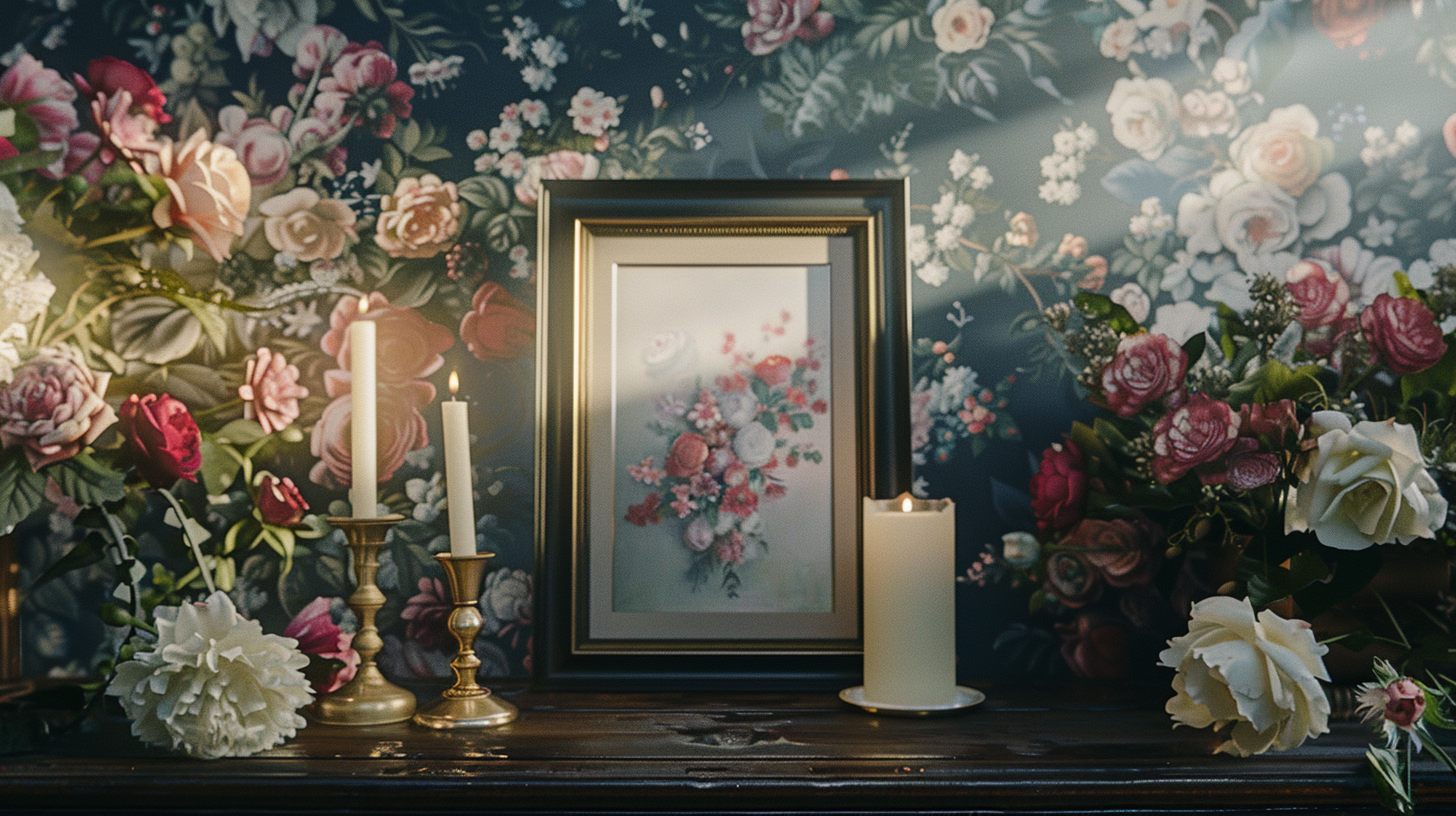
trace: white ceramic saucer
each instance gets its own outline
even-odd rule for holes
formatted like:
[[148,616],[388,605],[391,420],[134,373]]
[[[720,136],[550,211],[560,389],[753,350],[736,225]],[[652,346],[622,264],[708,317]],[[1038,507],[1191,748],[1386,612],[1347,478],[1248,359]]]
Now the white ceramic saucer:
[[911,706],[873,702],[865,699],[863,686],[855,686],[841,691],[838,696],[843,701],[871,713],[879,713],[898,716],[929,716],[951,714],[974,707],[985,700],[985,694],[973,688],[957,686],[954,700],[949,704],[938,706]]

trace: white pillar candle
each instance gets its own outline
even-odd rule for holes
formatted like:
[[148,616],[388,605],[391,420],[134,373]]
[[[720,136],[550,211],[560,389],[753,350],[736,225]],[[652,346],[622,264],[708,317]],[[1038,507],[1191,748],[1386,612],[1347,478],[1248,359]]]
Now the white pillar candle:
[[363,317],[369,305],[367,295],[359,299],[359,315],[347,328],[350,347],[351,386],[351,483],[350,496],[353,517],[358,518],[377,518],[377,387],[376,364],[376,323]]
[[469,451],[468,403],[455,399],[458,388],[458,374],[452,371],[449,378],[450,400],[442,403],[443,434],[450,546],[451,555],[456,557],[477,555],[475,536],[471,470]]
[[949,500],[921,501],[906,495],[886,501],[864,498],[863,533],[864,700],[868,703],[911,708],[939,708],[953,705],[956,698],[955,671],[955,623],[954,504]]

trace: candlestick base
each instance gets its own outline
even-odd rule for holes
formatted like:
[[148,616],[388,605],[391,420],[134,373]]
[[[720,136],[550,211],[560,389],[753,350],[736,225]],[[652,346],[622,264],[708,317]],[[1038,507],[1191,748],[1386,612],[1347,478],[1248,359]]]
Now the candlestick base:
[[862,709],[867,712],[895,716],[937,716],[958,713],[980,704],[986,699],[984,693],[974,689],[962,686],[956,686],[954,700],[948,704],[936,706],[911,706],[875,702],[864,699],[864,686],[856,686],[840,691],[839,698],[843,701]]
[[401,515],[394,514],[375,518],[330,517],[329,523],[344,530],[353,558],[357,587],[347,602],[359,619],[359,628],[352,641],[352,646],[360,655],[361,661],[355,677],[341,688],[319,697],[303,713],[316,722],[335,725],[360,726],[385,724],[408,720],[416,710],[416,699],[412,693],[389,682],[379,670],[374,659],[384,645],[374,621],[375,615],[385,602],[385,597],[374,581],[378,568],[378,554],[390,526],[403,519]]
[[458,652],[451,666],[456,675],[456,683],[412,718],[416,724],[435,729],[476,728],[496,726],[515,721],[519,710],[513,705],[495,697],[490,690],[479,685],[475,678],[481,662],[473,650],[474,640],[484,622],[477,605],[480,589],[489,559],[494,557],[493,553],[459,556],[441,553],[435,556],[445,570],[454,606],[446,624],[459,645]]

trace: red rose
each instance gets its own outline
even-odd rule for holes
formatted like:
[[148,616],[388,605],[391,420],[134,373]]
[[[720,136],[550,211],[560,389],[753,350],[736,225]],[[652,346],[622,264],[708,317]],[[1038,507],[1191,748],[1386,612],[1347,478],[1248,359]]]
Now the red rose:
[[708,445],[701,435],[689,432],[681,433],[673,442],[663,468],[669,475],[679,478],[689,478],[702,471],[708,459],[709,453]]
[[358,308],[360,299],[346,296],[340,299],[330,316],[330,328],[319,343],[324,352],[334,356],[340,367],[346,370],[350,368],[350,351],[347,328],[354,320],[367,319],[376,323],[377,375],[381,384],[407,382],[425,377],[444,366],[442,352],[454,345],[454,338],[448,329],[425,318],[412,308],[392,306],[384,295],[374,292],[369,297],[367,310],[361,315]]
[[1193,395],[1180,407],[1162,417],[1155,426],[1153,432],[1155,455],[1151,462],[1152,473],[1160,482],[1169,483],[1179,478],[1196,466],[1214,461],[1229,451],[1238,435],[1240,420],[1227,403],[1214,400],[1200,393]]
[[1285,287],[1300,310],[1297,319],[1303,328],[1310,330],[1336,324],[1344,317],[1350,300],[1350,290],[1346,280],[1325,262],[1307,259],[1301,261],[1287,271]]
[[1087,562],[1083,553],[1068,551],[1059,551],[1048,556],[1045,563],[1046,573],[1045,588],[1064,605],[1070,608],[1079,608],[1100,598],[1103,585],[1100,572]]
[[1411,298],[1398,298],[1382,293],[1360,315],[1359,322],[1366,339],[1394,373],[1405,375],[1421,371],[1435,364],[1445,354],[1447,347],[1431,310],[1418,300]]
[[1383,17],[1386,0],[1313,0],[1312,8],[1314,25],[1317,31],[1326,36],[1338,47],[1360,46],[1366,41],[1370,28]]
[[782,355],[772,355],[765,358],[753,366],[754,374],[768,386],[773,387],[789,382],[793,365],[790,359]]
[[1129,417],[1135,415],[1148,403],[1182,387],[1188,359],[1186,352],[1164,335],[1146,333],[1125,337],[1120,341],[1113,359],[1104,369],[1102,375],[1102,387],[1108,407],[1120,416]]
[[1131,639],[1125,627],[1114,619],[1094,614],[1082,614],[1071,624],[1057,624],[1055,628],[1062,639],[1060,651],[1067,664],[1077,676],[1090,679],[1118,679],[1128,677],[1131,672]]
[[484,362],[513,359],[531,353],[535,342],[535,311],[513,297],[501,285],[487,281],[474,293],[471,310],[463,318],[460,327],[460,336],[472,354]]
[[120,90],[130,92],[133,109],[139,109],[159,124],[166,124],[172,119],[165,111],[166,98],[157,86],[154,79],[144,70],[123,60],[108,56],[91,60],[87,66],[86,78],[75,77],[78,86],[89,95],[104,94],[109,98],[115,97]]
[[262,521],[268,524],[281,527],[291,527],[299,523],[309,508],[307,503],[290,477],[279,479],[270,474],[264,474],[259,485],[257,501],[257,507]]
[[1088,518],[1079,522],[1062,541],[1063,546],[1077,549],[1086,563],[1097,570],[1108,585],[1120,588],[1144,585],[1152,581],[1157,564],[1154,546],[1161,535],[1161,528],[1146,519],[1129,520],[1123,519],[1104,520]]
[[136,461],[138,470],[153,487],[168,488],[179,479],[194,481],[201,464],[200,435],[196,423],[183,403],[167,394],[150,394],[140,396],[133,394],[121,406],[118,412],[120,428],[126,439],[126,448]]
[[1083,516],[1087,487],[1087,475],[1083,468],[1083,459],[1077,447],[1068,440],[1063,444],[1054,444],[1043,451],[1040,469],[1030,480],[1031,503],[1039,530],[1061,529],[1076,523]]

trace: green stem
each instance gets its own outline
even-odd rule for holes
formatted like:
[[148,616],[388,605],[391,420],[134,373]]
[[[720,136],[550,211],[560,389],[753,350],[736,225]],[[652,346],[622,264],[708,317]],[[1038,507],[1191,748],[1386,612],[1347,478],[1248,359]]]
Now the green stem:
[[75,334],[100,315],[112,305],[135,295],[135,293],[124,294],[111,296],[102,301],[94,307],[83,317],[67,329],[51,338],[47,344],[55,344]]
[[217,591],[210,570],[205,568],[204,558],[199,545],[192,537],[188,531],[186,523],[188,516],[184,511],[177,499],[168,489],[160,489],[159,493],[167,500],[177,515],[184,539],[192,550],[194,557],[207,588],[209,596]]

